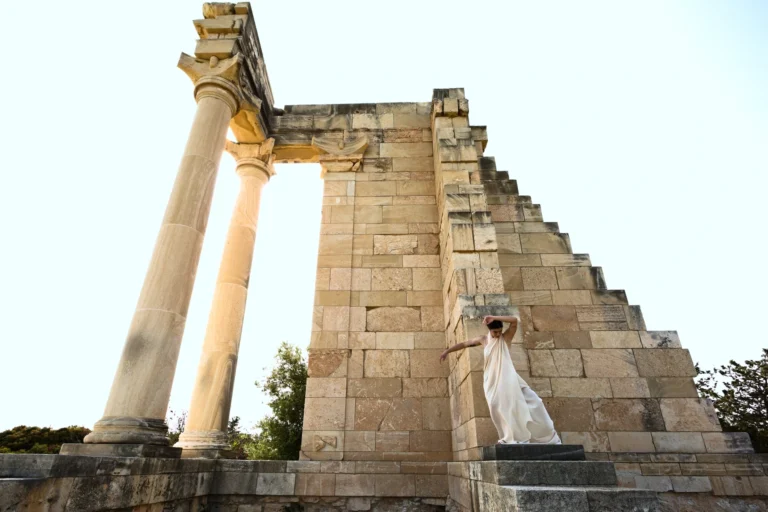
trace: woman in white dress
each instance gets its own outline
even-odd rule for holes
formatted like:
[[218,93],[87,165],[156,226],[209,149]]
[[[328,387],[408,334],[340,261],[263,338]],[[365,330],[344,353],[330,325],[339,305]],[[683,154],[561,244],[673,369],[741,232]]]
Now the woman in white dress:
[[[490,331],[487,335],[457,344],[445,350],[439,358],[443,362],[448,354],[469,347],[481,345],[484,347],[484,389],[492,420],[498,432],[500,444],[533,443],[562,444],[555,430],[554,425],[539,397],[516,372],[507,345],[513,338],[519,322],[516,317],[506,316],[485,316],[484,321]],[[510,324],[506,331],[503,330],[503,321]]]

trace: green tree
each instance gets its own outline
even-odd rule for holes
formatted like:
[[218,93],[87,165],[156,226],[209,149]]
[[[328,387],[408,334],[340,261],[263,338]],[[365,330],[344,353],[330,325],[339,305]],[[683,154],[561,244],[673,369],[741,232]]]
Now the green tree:
[[763,349],[762,358],[754,360],[747,360],[742,365],[732,360],[727,364],[703,372],[696,364],[699,375],[696,385],[701,396],[711,399],[714,403],[720,421],[724,431],[737,432],[746,432],[750,435],[753,445],[758,452],[768,452],[768,349]]
[[272,410],[272,414],[265,417],[256,424],[260,431],[251,445],[247,447],[248,458],[264,460],[298,460],[300,451],[307,375],[307,364],[299,348],[284,342],[280,345],[275,359],[277,364],[262,383],[256,383],[257,387],[265,391],[270,398],[268,404]]
[[63,443],[82,443],[85,436],[90,433],[89,429],[79,426],[71,426],[54,430],[48,427],[32,427],[21,425],[0,433],[0,453],[34,453],[53,454],[58,453]]
[[187,411],[176,412],[172,409],[170,409],[166,422],[168,426],[168,431],[167,436],[169,440],[169,446],[174,446],[179,440],[180,435],[184,430],[188,414]]

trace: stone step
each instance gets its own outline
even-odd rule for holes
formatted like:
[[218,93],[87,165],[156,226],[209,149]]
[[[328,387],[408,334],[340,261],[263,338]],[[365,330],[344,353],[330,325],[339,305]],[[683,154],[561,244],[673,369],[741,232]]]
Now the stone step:
[[533,443],[529,444],[499,444],[483,447],[483,460],[575,460],[582,461],[586,460],[583,445],[564,445],[536,444]]
[[603,461],[484,461],[470,463],[470,477],[475,480],[502,485],[547,486],[616,486],[617,480],[613,462]]
[[594,487],[596,488],[559,487],[499,486],[491,484],[479,484],[478,489],[481,508],[484,512],[552,512],[556,511],[579,512],[656,512],[660,510],[660,505],[655,492],[630,489]]
[[483,184],[486,194],[495,194],[518,195],[518,187],[516,181],[492,181],[488,182],[483,182]]
[[491,157],[483,156],[478,159],[478,162],[480,170],[496,170],[496,165],[495,158]]
[[498,181],[500,182],[509,181],[509,175],[507,171],[500,171],[481,170],[472,172],[471,177],[471,183],[480,183]]

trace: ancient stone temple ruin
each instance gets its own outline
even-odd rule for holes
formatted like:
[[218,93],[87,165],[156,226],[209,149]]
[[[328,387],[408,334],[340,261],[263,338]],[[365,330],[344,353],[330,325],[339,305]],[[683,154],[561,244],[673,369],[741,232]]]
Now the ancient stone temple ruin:
[[[747,434],[722,432],[712,405],[697,395],[693,362],[674,331],[648,331],[639,307],[628,302],[625,292],[608,288],[601,268],[593,266],[587,254],[572,254],[569,236],[544,219],[541,208],[486,154],[487,128],[469,123],[469,103],[463,89],[437,89],[417,102],[275,106],[252,11],[248,3],[203,5],[204,18],[193,21],[199,37],[194,56],[182,54],[178,66],[192,79],[197,110],[103,416],[83,444],[63,446],[60,456],[0,455],[0,510],[198,510],[221,511],[329,510],[532,511],[768,510],[768,459],[754,454]],[[229,461],[227,428],[261,195],[279,162],[316,162],[322,166],[324,194],[302,442],[300,461]],[[186,430],[175,448],[167,445],[166,413],[220,158],[225,149],[235,157],[241,184],[219,272]],[[479,346],[438,361],[443,348],[488,331],[480,321],[485,314],[519,316],[521,323],[511,348],[516,369],[544,400],[565,446],[520,445],[498,450],[483,390],[483,353]],[[230,127],[237,141],[225,140]]]

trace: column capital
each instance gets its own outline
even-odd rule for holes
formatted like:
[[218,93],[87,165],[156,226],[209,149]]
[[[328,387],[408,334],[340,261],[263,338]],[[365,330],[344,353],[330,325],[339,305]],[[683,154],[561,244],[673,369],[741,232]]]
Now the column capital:
[[[239,75],[243,57],[238,54],[224,60],[214,56],[204,60],[182,53],[177,65],[193,82],[195,99],[199,102],[201,98],[208,96],[217,97],[226,103],[231,108],[233,117],[246,104],[239,85]],[[250,106],[249,107],[258,109],[260,105]]]
[[227,140],[224,149],[236,159],[236,172],[241,176],[266,177],[267,181],[275,174],[274,165],[275,154],[273,153],[274,143],[274,138],[270,138],[259,144],[249,144],[237,143]]
[[311,145],[323,153],[319,155],[318,160],[322,167],[321,174],[321,178],[325,176],[328,172],[356,172],[360,169],[362,160],[369,141],[367,135],[362,135],[351,140],[312,137]]

